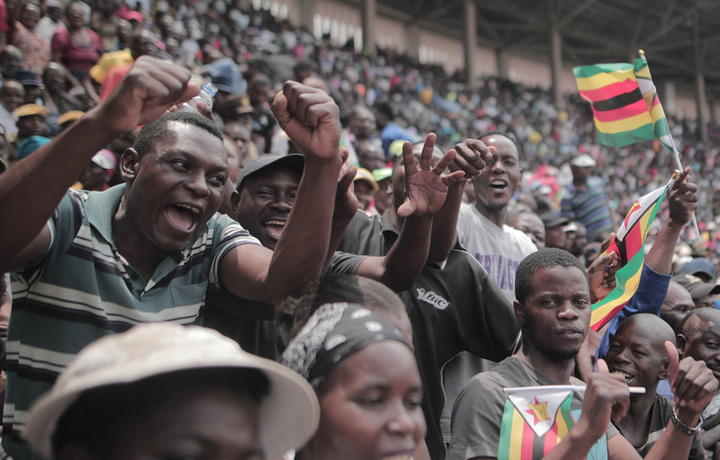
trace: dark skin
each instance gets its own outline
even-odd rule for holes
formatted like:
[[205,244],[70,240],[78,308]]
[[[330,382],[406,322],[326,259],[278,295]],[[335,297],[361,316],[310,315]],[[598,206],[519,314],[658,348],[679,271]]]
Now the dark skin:
[[[24,215],[21,225],[1,229],[0,272],[16,269],[44,253],[50,243],[50,233],[46,223],[62,198],[95,153],[116,137],[163,114],[170,106],[187,101],[199,92],[199,87],[188,83],[191,75],[187,69],[149,57],[141,57],[103,103],[88,113],[54,140],[0,177],[0,214],[4,220]],[[340,131],[338,108],[326,94],[296,83],[287,83],[274,100],[273,111],[281,127],[306,153],[306,170],[312,181],[301,180],[295,205],[303,216],[313,212],[314,220],[290,218],[275,252],[257,245],[242,245],[229,251],[220,262],[223,283],[233,295],[271,303],[279,302],[294,291],[298,293],[321,275],[329,244],[334,197],[341,160],[338,150]],[[113,220],[115,241],[120,253],[137,262],[141,273],[148,273],[157,262],[158,252],[175,251],[196,224],[183,225],[183,218],[169,207],[162,211],[163,203],[173,204],[177,195],[183,202],[191,193],[204,198],[207,194],[206,181],[214,182],[227,176],[227,162],[221,140],[211,144],[222,162],[211,174],[199,174],[200,171],[210,171],[209,167],[194,168],[186,161],[165,161],[176,149],[169,149],[141,160],[128,153],[125,161],[121,162],[125,176],[134,182],[124,198],[129,206],[120,207]],[[156,170],[175,168],[176,178],[153,186],[153,177],[144,171],[147,165]],[[141,198],[150,190],[163,201],[158,205]],[[30,210],[18,196],[35,196],[35,206]],[[215,212],[208,205],[197,203],[204,215]],[[149,210],[150,222],[137,215],[143,209]],[[146,250],[153,241],[160,243],[154,251]],[[156,231],[161,227],[169,228],[171,232]],[[203,150],[188,153],[203,156]],[[162,223],[154,228],[152,223]]]
[[656,316],[647,314],[634,315],[623,322],[612,340],[607,356],[608,369],[612,372],[618,372],[625,376],[629,385],[642,386],[647,390],[644,394],[633,394],[630,398],[630,408],[625,418],[614,424],[633,446],[642,446],[647,440],[651,411],[655,398],[658,382],[668,376],[668,360],[664,345],[666,341],[674,344],[675,338],[671,328]]
[[[537,269],[533,277],[531,295],[522,303],[515,301],[515,311],[523,332],[523,347],[518,356],[550,379],[559,383],[568,383],[573,367],[573,358],[562,359],[551,355],[556,352],[570,351],[582,342],[582,337],[587,330],[590,318],[589,289],[584,273],[577,267],[556,267]],[[587,383],[581,416],[566,436],[544,459],[575,459],[584,457],[595,442],[604,434],[610,420],[619,421],[627,414],[630,406],[629,390],[624,378],[616,374],[610,374],[604,360],[599,360],[598,373],[592,374]],[[679,419],[691,426],[696,425],[702,411],[717,390],[717,381],[709,374],[707,369],[692,360],[678,361],[677,351],[671,343],[665,342],[669,360],[668,370],[679,408]],[[687,457],[692,438],[669,426],[653,447],[646,458],[655,459],[661,458],[674,459]],[[608,456],[612,459],[636,459],[640,458],[630,443],[622,436],[614,436],[608,440]],[[552,350],[542,351],[533,338],[548,333],[553,342]],[[583,330],[579,338],[574,331],[579,329]]]

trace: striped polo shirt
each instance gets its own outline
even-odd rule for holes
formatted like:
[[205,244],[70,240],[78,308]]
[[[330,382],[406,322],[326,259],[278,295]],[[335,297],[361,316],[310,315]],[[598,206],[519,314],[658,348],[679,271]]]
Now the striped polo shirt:
[[241,244],[261,244],[238,224],[225,215],[217,214],[208,221],[193,243],[181,251],[170,255],[157,266],[150,280],[145,281],[118,252],[112,237],[112,220],[125,189],[124,184],[102,192],[68,191],[48,223],[52,238],[48,252],[12,277],[13,306],[7,341],[7,369],[8,381],[3,422],[3,444],[10,456],[16,455],[8,439],[12,433],[14,440],[23,429],[31,403],[51,387],[60,372],[83,347],[103,336],[124,331],[139,322],[167,321],[186,325],[194,322],[204,302],[207,285],[219,286],[219,267],[223,256]]
[[596,235],[602,232],[614,230],[612,222],[604,185],[601,179],[597,178],[590,178],[588,181],[588,190],[578,190],[572,183],[567,186],[567,189],[561,201],[561,211],[563,216],[578,221],[586,227],[587,231],[587,241],[593,241]]

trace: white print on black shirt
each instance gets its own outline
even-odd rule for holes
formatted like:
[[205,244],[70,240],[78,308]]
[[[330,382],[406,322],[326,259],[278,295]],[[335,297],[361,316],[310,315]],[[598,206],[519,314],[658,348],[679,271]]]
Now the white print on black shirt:
[[433,291],[426,291],[422,288],[417,288],[417,299],[428,303],[436,308],[440,310],[444,310],[449,306],[449,302],[445,299]]

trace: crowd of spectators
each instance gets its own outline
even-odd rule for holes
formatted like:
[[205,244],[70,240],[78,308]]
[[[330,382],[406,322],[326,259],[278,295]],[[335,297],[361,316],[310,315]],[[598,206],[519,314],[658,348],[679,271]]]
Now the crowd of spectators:
[[[529,367],[548,375],[560,369],[534,361],[535,348],[543,352],[536,326],[520,312],[532,308],[541,275],[560,283],[564,272],[575,287],[587,282],[582,266],[589,268],[589,300],[602,300],[621,261],[601,252],[635,200],[667,183],[676,167],[675,157],[654,141],[614,149],[597,144],[590,106],[576,94],[567,94],[556,107],[550,91],[487,75],[468,85],[460,71],[450,75],[439,65],[422,64],[388,48],[362,54],[352,41],[337,45],[328,34],[317,37],[249,1],[103,0],[83,2],[0,0],[0,172],[13,171],[0,189],[0,200],[21,192],[17,177],[48,177],[50,164],[75,177],[63,189],[62,178],[52,180],[33,216],[17,230],[8,231],[0,267],[14,272],[15,305],[10,299],[10,275],[2,278],[1,334],[14,307],[9,343],[11,402],[7,407],[4,444],[17,459],[32,458],[18,435],[29,419],[35,449],[60,458],[65,450],[89,449],[98,458],[109,458],[111,446],[96,446],[56,412],[47,428],[26,411],[91,337],[124,331],[134,324],[160,319],[212,327],[238,341],[245,351],[283,362],[310,382],[321,404],[295,408],[320,428],[283,447],[299,449],[296,458],[340,458],[345,449],[367,449],[349,420],[359,415],[341,411],[344,386],[357,379],[362,360],[405,396],[408,444],[397,454],[442,460],[447,450],[460,459],[458,442],[474,443],[474,433],[450,440],[453,399],[474,397],[463,388],[475,372],[487,371],[522,345]],[[618,318],[649,312],[658,316],[673,273],[683,295],[691,295],[694,306],[668,304],[664,320],[696,308],[718,306],[717,266],[720,262],[720,163],[720,126],[697,127],[693,120],[669,120],[685,167],[651,226],[639,295]],[[179,169],[212,171],[209,195],[223,215],[201,216],[206,209],[185,201],[167,206],[168,227],[133,217],[141,213],[159,220],[152,210],[165,196],[157,191],[180,175]],[[661,374],[680,401],[680,380],[695,378],[703,389],[680,415],[664,406],[657,439],[676,439],[662,431],[671,419],[689,429],[718,387],[705,368],[685,377],[674,368]],[[584,346],[569,352],[592,395],[604,392],[589,374],[600,342],[603,356],[621,320],[584,340],[587,327],[562,333]],[[72,270],[114,274],[117,289],[140,296],[129,301],[105,298],[107,287],[72,278],[71,271],[38,269],[84,253]],[[267,373],[247,392],[256,406],[267,393],[276,368],[231,350],[230,367],[218,359],[207,368],[246,367]],[[161,142],[192,145],[188,161],[161,178],[147,158]],[[185,76],[213,96],[212,103],[189,100],[141,130],[139,124],[165,104],[164,89],[178,97],[189,89]],[[111,377],[71,392],[101,399],[107,383],[126,396],[146,383],[117,379],[111,364]],[[28,340],[27,332],[35,322],[44,329],[85,329],[71,345],[57,338]],[[138,375],[164,382],[180,371],[196,375],[196,364]],[[65,299],[43,300],[43,287],[72,286]],[[228,176],[216,175],[225,162],[210,154],[222,133]],[[221,372],[188,384],[188,388],[217,387]],[[336,276],[348,273],[383,283],[329,277],[313,284],[327,269]],[[50,446],[49,429],[69,430],[60,444]],[[704,359],[687,353],[679,365],[696,369]],[[84,139],[78,128],[99,121],[107,122]],[[283,376],[299,391],[310,391],[298,376]],[[148,314],[142,305],[147,295],[161,309]],[[707,441],[704,449],[720,458],[720,443]],[[79,145],[63,165],[61,146]],[[690,447],[681,440],[667,449],[669,455]],[[275,305],[275,314],[257,313],[264,302]],[[86,406],[70,406],[70,415],[81,418]],[[709,144],[699,141],[698,129],[708,129]],[[58,204],[52,193],[72,189]],[[344,162],[336,164],[335,134]],[[671,326],[679,335],[685,323],[679,318]],[[137,127],[117,136],[115,126]],[[700,233],[688,223],[693,209]],[[569,252],[541,252],[544,245]],[[510,369],[525,369],[524,364],[511,360]],[[622,328],[643,328],[640,319]],[[337,195],[328,192],[338,176]],[[569,369],[554,374],[567,381]],[[214,225],[208,236],[197,230]],[[653,395],[659,382],[646,385]],[[168,404],[151,409],[167,413]],[[9,241],[23,242],[20,252]],[[108,192],[87,195],[79,190]]]

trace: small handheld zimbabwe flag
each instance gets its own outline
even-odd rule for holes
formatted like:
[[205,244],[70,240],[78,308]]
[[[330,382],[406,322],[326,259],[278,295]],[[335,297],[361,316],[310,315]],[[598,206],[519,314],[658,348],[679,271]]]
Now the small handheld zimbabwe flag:
[[562,439],[575,423],[571,409],[573,390],[563,389],[567,387],[541,386],[540,387],[506,388],[508,395],[504,410],[501,427],[498,455],[498,459],[529,460],[542,457],[550,452]]
[[[525,387],[503,388],[508,395],[503,414],[497,456],[498,460],[534,460],[543,458],[558,445],[574,425],[581,414],[581,410],[572,410],[573,392],[577,388],[573,385],[546,385]],[[604,435],[593,445],[585,458],[589,460],[607,460],[607,441]]]

